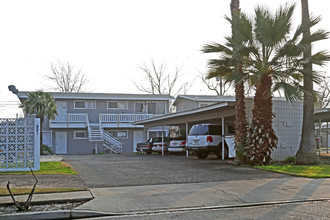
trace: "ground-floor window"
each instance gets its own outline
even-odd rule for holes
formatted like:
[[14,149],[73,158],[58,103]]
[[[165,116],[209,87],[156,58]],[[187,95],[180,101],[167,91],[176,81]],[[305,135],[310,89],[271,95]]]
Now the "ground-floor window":
[[118,130],[114,131],[110,130],[110,131],[108,130],[109,133],[113,136],[117,138],[121,138],[124,139],[128,138],[128,131],[126,130],[120,130],[120,131]]
[[48,146],[52,146],[52,132],[50,131],[43,131],[42,133],[43,135],[42,140],[43,138],[42,142],[43,144]]
[[87,131],[74,131],[74,139],[87,139],[88,138],[88,134]]
[[[148,134],[148,138],[158,137],[162,137],[162,131],[149,131]],[[167,132],[165,131],[163,131],[163,136],[166,137],[167,136]]]

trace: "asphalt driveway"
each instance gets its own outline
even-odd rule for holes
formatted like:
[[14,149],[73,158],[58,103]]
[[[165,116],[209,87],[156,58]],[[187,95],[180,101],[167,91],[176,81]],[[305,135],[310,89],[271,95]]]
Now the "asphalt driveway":
[[79,172],[79,176],[89,188],[121,186],[134,186],[160,184],[191,183],[228,181],[277,178],[284,178],[289,176],[255,169],[247,167],[234,166],[227,163],[229,161],[221,161],[210,155],[206,160],[201,160],[194,157],[187,157],[180,155],[164,155],[126,154],[116,155],[108,154],[106,155],[69,155],[64,157],[64,161],[68,162],[71,165]]

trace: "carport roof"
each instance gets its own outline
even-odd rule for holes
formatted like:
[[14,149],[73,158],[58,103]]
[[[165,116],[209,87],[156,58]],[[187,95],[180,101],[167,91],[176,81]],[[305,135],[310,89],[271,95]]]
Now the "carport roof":
[[188,123],[198,123],[215,120],[223,118],[230,119],[230,121],[233,121],[235,113],[235,102],[223,102],[193,109],[178,112],[169,114],[148,119],[135,122],[132,124],[139,125],[144,125],[145,127],[166,126],[173,126]]
[[314,120],[315,122],[319,122],[319,120],[326,122],[324,121],[330,121],[330,108],[325,108],[323,109],[319,109],[314,111]]

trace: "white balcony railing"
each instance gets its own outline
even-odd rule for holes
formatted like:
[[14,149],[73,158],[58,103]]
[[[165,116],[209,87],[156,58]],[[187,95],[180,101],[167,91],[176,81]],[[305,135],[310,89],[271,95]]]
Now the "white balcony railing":
[[[55,118],[49,121],[50,127],[53,128],[64,128],[75,127],[79,128],[88,127],[89,123],[88,115],[86,114],[75,114],[72,113],[64,115],[59,115],[55,116]],[[120,124],[129,124],[133,122],[147,119],[158,116],[160,115],[148,114],[99,114],[99,121],[93,123],[99,123],[110,124],[116,123],[118,127],[119,125]]]
[[151,118],[156,116],[158,115],[148,114],[100,114],[100,122],[103,123],[129,123],[141,120],[143,120]]
[[79,124],[85,127],[88,123],[88,118],[87,114],[67,114],[65,115],[59,115],[55,116],[55,118],[49,121],[50,123],[50,127],[58,126],[63,125],[70,125]]

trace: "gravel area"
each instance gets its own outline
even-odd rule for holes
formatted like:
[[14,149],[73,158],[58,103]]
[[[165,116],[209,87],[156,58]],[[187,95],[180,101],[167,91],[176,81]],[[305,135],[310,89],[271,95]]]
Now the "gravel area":
[[[80,202],[76,202],[58,203],[49,204],[35,205],[31,205],[31,209],[28,211],[26,212],[33,212],[50,211],[69,210],[71,210],[85,203],[86,202],[82,201]],[[19,211],[18,211],[16,207],[14,205],[10,205],[8,206],[1,206],[0,209],[0,215],[2,214],[19,213],[23,213]]]

